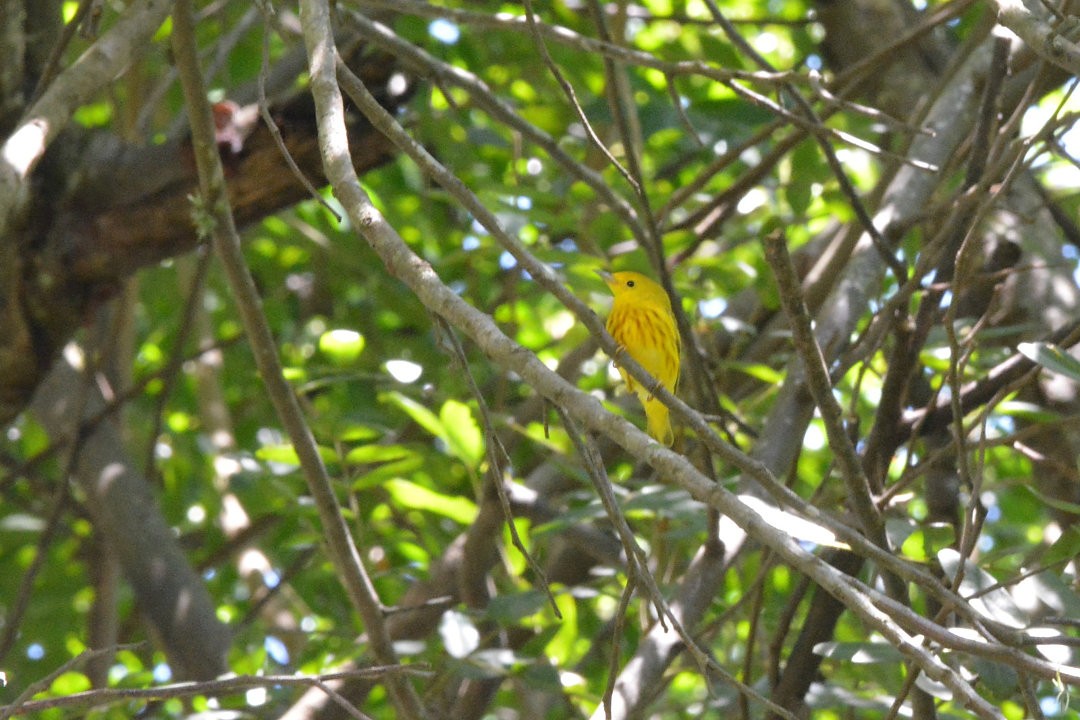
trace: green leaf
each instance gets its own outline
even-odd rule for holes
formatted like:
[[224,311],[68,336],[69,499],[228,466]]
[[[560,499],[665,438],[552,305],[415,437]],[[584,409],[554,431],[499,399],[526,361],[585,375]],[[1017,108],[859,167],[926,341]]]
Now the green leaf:
[[1073,380],[1080,381],[1080,361],[1062,350],[1052,343],[1036,342],[1034,343],[1020,343],[1016,348],[1025,356],[1049,370],[1063,375]]
[[650,515],[655,514],[662,514],[669,517],[680,512],[689,513],[700,513],[701,506],[697,501],[693,500],[685,490],[663,486],[647,486],[631,496],[623,505],[623,511],[628,515],[645,511]]
[[443,428],[443,436],[452,454],[471,467],[476,467],[484,456],[484,441],[483,434],[468,405],[455,400],[451,399],[445,402],[440,411],[440,418]]
[[1076,514],[1080,514],[1080,504],[1074,503],[1049,496],[1030,485],[1022,485],[1022,487],[1037,498],[1043,504],[1065,512]]
[[54,679],[50,687],[50,692],[57,696],[69,695],[89,690],[92,686],[88,677],[82,673],[71,671],[63,673]]
[[[299,467],[300,463],[297,453],[291,442],[274,445],[266,445],[255,451],[256,458],[263,461]],[[333,448],[318,445],[318,452],[325,463],[335,463],[339,461],[339,456]]]
[[531,590],[524,592],[497,596],[491,599],[484,613],[492,620],[501,625],[511,625],[537,613],[549,603],[546,594],[537,590]]
[[921,529],[916,528],[907,538],[900,547],[900,552],[904,557],[917,562],[923,563],[928,562],[930,556],[927,554],[927,546],[924,535]]
[[318,344],[320,352],[335,365],[342,366],[348,366],[354,364],[362,353],[365,346],[365,339],[361,334],[353,330],[341,328],[325,331],[319,338]]
[[468,525],[474,520],[477,512],[476,504],[465,498],[441,494],[401,478],[388,480],[383,486],[398,507],[429,512],[446,517],[462,525]]
[[412,454],[412,450],[400,445],[385,445],[369,444],[354,448],[346,454],[345,461],[350,464],[355,465],[387,462],[401,459]]
[[1003,700],[1009,697],[1017,690],[1019,678],[1015,669],[1002,663],[976,657],[971,665],[978,675],[980,684],[986,687],[991,697],[997,700]]
[[446,440],[444,428],[440,420],[430,409],[418,402],[398,392],[388,392],[380,395],[379,400],[397,407],[403,411],[415,422],[435,437]]
[[1014,628],[1025,628],[1029,623],[1029,619],[1019,608],[1008,591],[999,585],[997,579],[970,561],[964,558],[953,548],[939,550],[937,557],[949,581],[955,581],[962,566],[963,572],[959,588],[960,594],[971,598],[970,603],[976,611],[988,618]]
[[748,363],[736,361],[725,361],[721,364],[724,368],[743,373],[764,383],[771,384],[779,384],[783,378],[783,373],[773,368],[763,364],[757,363]]
[[815,179],[813,174],[806,172],[806,170],[820,164],[817,147],[812,141],[804,141],[797,146],[791,156],[792,173],[784,184],[782,189],[794,215],[798,217],[804,217],[810,205],[812,198],[812,185]]
[[955,533],[951,524],[945,523],[929,523],[916,528],[901,545],[901,554],[917,562],[928,562],[930,558],[934,556],[939,549],[950,546],[955,538]]
[[393,479],[410,476],[425,464],[423,458],[419,453],[409,453],[399,460],[393,460],[378,464],[370,465],[368,470],[359,475],[354,481],[352,486],[355,491],[361,491],[381,486]]
[[360,442],[373,439],[379,437],[382,433],[378,430],[362,424],[350,424],[336,435],[341,442]]
[[1029,422],[1051,422],[1061,419],[1061,414],[1047,408],[1031,403],[1014,400],[1006,400],[996,405],[994,409],[996,414],[1017,418]]
[[885,524],[886,535],[890,545],[894,547],[899,547],[914,533],[917,528],[915,522],[909,518],[892,517],[886,519]]
[[524,681],[530,689],[543,691],[560,693],[564,691],[562,680],[557,669],[547,662],[537,663],[533,662],[526,666],[522,675]]
[[1046,552],[1041,559],[1042,564],[1049,566],[1075,558],[1080,552],[1080,527],[1072,525],[1060,536]]
[[558,630],[547,645],[545,652],[557,666],[565,666],[572,665],[578,654],[577,650],[579,643],[586,645],[591,644],[588,639],[579,634],[577,629],[579,608],[576,599],[571,594],[565,593],[556,596],[556,602],[563,619]]

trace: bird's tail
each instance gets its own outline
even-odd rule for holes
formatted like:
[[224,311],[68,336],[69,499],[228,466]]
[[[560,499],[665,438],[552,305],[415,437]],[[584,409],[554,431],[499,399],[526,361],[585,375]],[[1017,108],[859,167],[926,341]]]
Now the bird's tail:
[[668,447],[673,444],[674,437],[670,421],[668,408],[662,403],[655,399],[646,399],[644,405],[649,435]]

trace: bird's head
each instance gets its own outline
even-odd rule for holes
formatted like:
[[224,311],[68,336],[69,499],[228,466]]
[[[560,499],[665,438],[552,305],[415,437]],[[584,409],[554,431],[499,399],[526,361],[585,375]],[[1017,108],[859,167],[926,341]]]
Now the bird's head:
[[597,273],[609,287],[616,299],[623,298],[646,302],[650,301],[664,304],[668,303],[668,297],[662,286],[644,274],[633,271],[623,271],[611,273],[604,271],[597,271]]

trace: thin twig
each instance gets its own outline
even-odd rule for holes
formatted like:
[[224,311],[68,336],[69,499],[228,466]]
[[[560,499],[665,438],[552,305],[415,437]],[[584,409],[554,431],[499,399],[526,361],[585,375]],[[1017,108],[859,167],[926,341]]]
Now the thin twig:
[[[420,664],[375,666],[355,670],[314,675],[243,675],[207,681],[178,683],[148,688],[104,688],[34,701],[16,702],[0,707],[0,719],[31,714],[54,708],[99,706],[121,701],[137,700],[142,701],[189,697],[197,695],[219,695],[232,694],[252,688],[281,686],[318,687],[331,696],[343,701],[353,717],[367,718],[324,684],[330,681],[360,679],[384,679],[391,676],[427,674],[428,670]],[[140,644],[122,645],[94,651],[86,651],[62,666],[49,676],[35,685],[35,693],[44,688],[37,687],[63,673],[103,653],[140,647]]]
[[259,113],[265,125],[292,173],[308,192],[310,196],[318,202],[340,223],[342,219],[339,213],[318,191],[297,164],[286,146],[277,123],[270,112],[265,90],[266,80],[269,71],[270,61],[269,42],[272,25],[271,16],[274,7],[268,3],[260,3],[264,16],[264,26],[262,44],[261,66],[257,79]]
[[448,338],[450,347],[454,360],[463,373],[474,399],[477,403],[486,440],[485,445],[489,463],[489,472],[490,482],[496,492],[513,545],[520,552],[535,575],[541,588],[545,593],[556,618],[562,620],[562,615],[543,569],[527,549],[518,532],[510,502],[505,487],[506,470],[510,464],[510,458],[495,429],[486,401],[469,368],[468,361],[454,327],[441,316],[435,316],[438,323],[442,325],[442,337]]
[[30,97],[30,104],[36,101],[55,78],[59,71],[60,63],[71,41],[85,19],[90,10],[99,0],[81,0],[71,20],[64,24],[59,38],[53,47]]
[[[29,684],[10,704],[0,707],[0,720],[32,712],[36,709],[36,703],[28,701],[35,695],[48,689],[57,678],[68,672],[84,666],[96,658],[111,655],[122,650],[134,650],[145,647],[145,642],[110,646],[105,648],[85,650],[75,657],[68,660],[42,678]],[[52,699],[62,701],[61,705],[67,704],[67,700],[76,696],[74,694]],[[97,690],[81,694],[98,693],[103,691]],[[54,708],[59,705],[49,705]]]
[[157,455],[159,438],[164,422],[166,406],[170,401],[184,363],[183,350],[193,329],[197,310],[204,300],[203,290],[212,255],[207,247],[201,245],[196,252],[195,271],[188,287],[183,289],[187,294],[180,320],[165,367],[161,369],[162,388],[155,398],[155,406],[153,411],[150,431],[146,436],[148,440],[143,472],[148,482],[155,486],[158,473]]
[[[898,283],[902,283],[907,276],[906,269],[893,253],[888,243],[877,228],[839,160],[826,135],[827,130],[808,102],[790,83],[784,82],[780,87],[798,106],[808,125],[807,130],[817,142],[840,188],[875,247],[896,278]],[[729,39],[748,57],[760,67],[771,72],[776,72],[772,65],[748,43],[720,10],[714,0],[705,0],[706,5]],[[863,148],[874,151],[879,149],[867,143]],[[932,170],[924,164],[921,169]],[[856,138],[844,137],[850,142]],[[899,159],[909,161],[909,157]]]
[[537,27],[537,21],[531,0],[524,0],[524,4],[529,28],[533,36],[534,42],[539,51],[544,62],[563,91],[582,124],[587,136],[592,143],[608,160],[627,181],[636,192],[640,193],[641,187],[638,181],[613,155],[596,133],[584,110],[581,106],[574,89],[551,56],[544,40]]
[[771,268],[779,289],[780,300],[791,327],[795,347],[803,362],[809,387],[821,414],[831,446],[838,459],[849,497],[863,528],[869,537],[882,548],[888,548],[882,517],[872,497],[869,481],[843,424],[843,411],[833,395],[825,360],[814,336],[809,315],[804,302],[798,280],[782,233],[775,232],[764,238],[765,258]]
[[677,87],[673,77],[665,76],[665,79],[672,105],[676,112],[681,123],[687,134],[699,148],[705,148],[706,144],[703,140],[687,114]]
[[666,628],[669,621],[678,628],[678,622],[674,617],[654,578],[648,568],[647,559],[643,550],[637,541],[617,502],[601,456],[594,443],[577,431],[576,424],[562,407],[556,408],[581,459],[582,463],[600,498],[603,506],[622,543],[626,555],[628,568],[634,568],[634,574],[647,592],[647,595],[654,605],[660,622]]
[[357,30],[369,41],[397,57],[425,77],[431,76],[437,81],[462,88],[469,93],[474,103],[494,118],[536,145],[569,174],[592,189],[626,225],[636,237],[643,237],[644,231],[634,208],[620,195],[614,191],[604,176],[574,159],[557,140],[524,119],[509,105],[495,95],[480,78],[465,70],[441,61],[395,34],[391,29],[358,13],[351,12],[348,16]]
[[70,476],[65,472],[59,477],[64,478],[58,485],[44,527],[36,543],[32,560],[24,573],[14,598],[5,610],[4,631],[0,639],[0,664],[4,660],[20,634],[25,613],[29,606],[38,574],[49,558],[48,550],[62,529],[67,529],[66,524],[61,522],[71,497],[71,484],[65,479]]

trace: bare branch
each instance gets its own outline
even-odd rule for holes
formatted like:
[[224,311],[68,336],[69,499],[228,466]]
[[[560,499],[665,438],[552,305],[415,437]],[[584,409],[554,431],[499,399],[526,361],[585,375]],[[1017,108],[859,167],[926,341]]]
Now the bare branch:
[[1074,17],[1055,23],[1047,9],[1048,5],[1034,0],[993,0],[998,12],[998,21],[1022,39],[1038,55],[1045,60],[1075,75],[1080,73],[1080,45],[1076,41],[1078,28]]
[[[328,682],[349,679],[384,679],[395,676],[422,674],[426,669],[416,665],[368,666],[361,669],[317,675],[244,675],[208,681],[180,683],[149,688],[105,688],[40,700],[22,702],[0,707],[0,717],[16,717],[54,708],[81,708],[98,707],[126,700],[158,700],[206,695],[214,696],[234,694],[252,688],[282,686],[316,687],[332,697],[353,717],[362,720],[368,717],[355,709],[328,687]],[[74,660],[83,663],[90,657],[84,653]],[[105,651],[114,652],[118,648],[112,647]]]
[[[363,619],[375,658],[387,665],[396,665],[396,654],[386,631],[381,604],[344,519],[328,474],[296,396],[284,376],[276,345],[262,310],[259,294],[245,260],[227,196],[223,170],[214,135],[213,122],[197,57],[191,0],[177,0],[172,39],[191,124],[204,211],[216,251],[223,264],[261,375],[276,410],[293,444],[310,491],[317,507],[334,564],[343,577],[352,602]],[[332,73],[336,55],[325,6],[310,2],[303,5],[306,14],[305,35],[311,58],[313,88],[320,73]],[[395,677],[389,677],[388,689],[402,717],[417,720],[426,716],[412,685]]]
[[118,22],[103,35],[77,60],[57,76],[34,104],[27,109],[17,126],[0,149],[0,237],[5,237],[15,214],[26,201],[27,179],[49,145],[66,126],[76,109],[85,104],[140,54],[145,51],[154,33],[165,19],[171,7],[171,0],[137,0],[127,7]]

